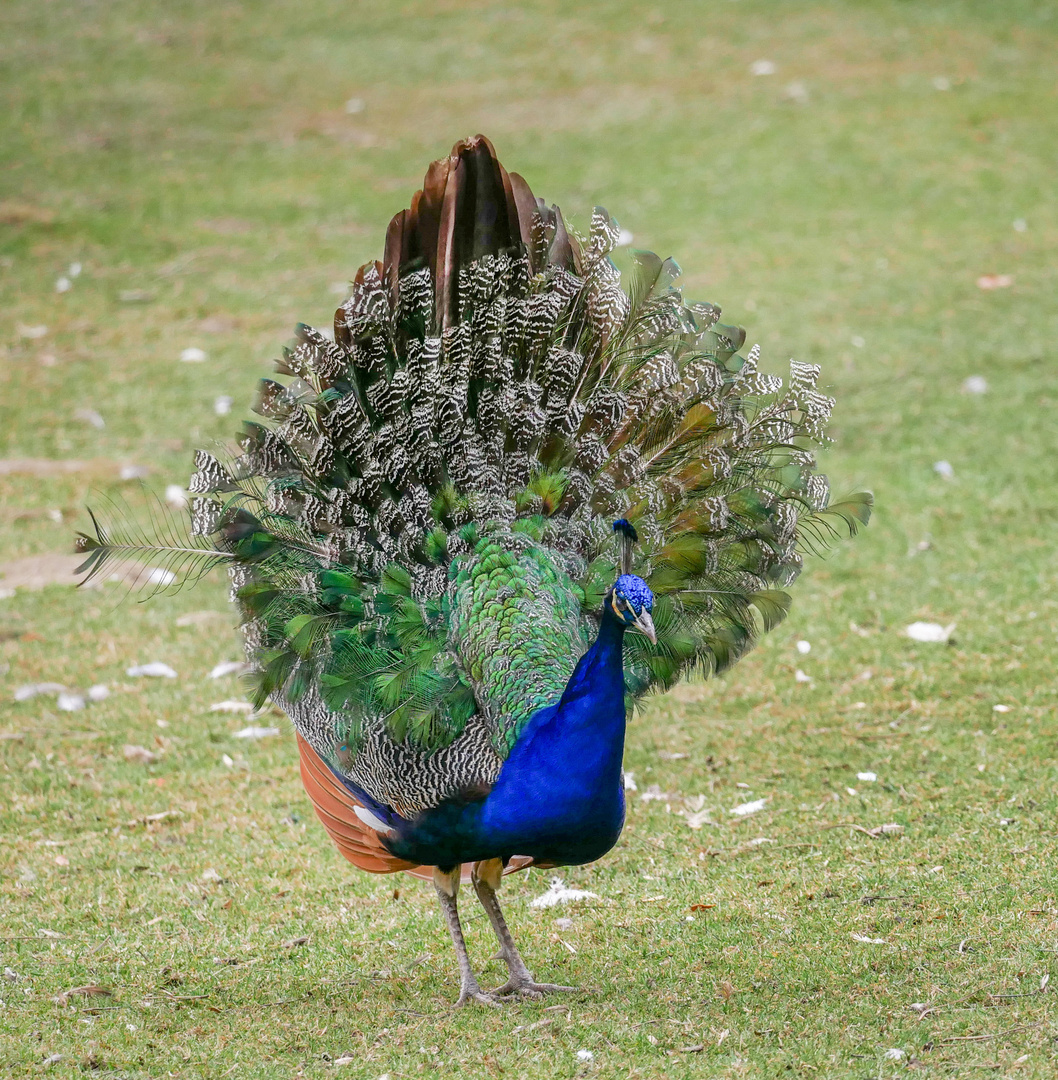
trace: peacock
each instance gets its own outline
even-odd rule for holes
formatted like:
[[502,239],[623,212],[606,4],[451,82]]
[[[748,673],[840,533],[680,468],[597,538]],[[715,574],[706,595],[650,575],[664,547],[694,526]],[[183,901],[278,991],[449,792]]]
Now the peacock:
[[[285,382],[264,378],[233,453],[196,453],[186,534],[142,543],[98,514],[77,541],[90,576],[114,559],[146,557],[188,572],[224,564],[242,620],[255,704],[277,703],[294,725],[304,786],[324,827],[346,860],[371,873],[407,872],[433,882],[460,966],[459,1005],[573,989],[535,980],[516,947],[496,897],[503,875],[528,867],[556,867],[597,861],[618,842],[625,815],[622,761],[627,718],[649,691],[663,691],[685,675],[726,670],[785,616],[805,550],[819,550],[869,521],[869,492],[832,502],[812,450],[823,442],[833,400],[817,389],[819,367],[792,360],[787,381],[759,370],[759,346],[743,352],[745,330],[721,323],[719,307],[683,300],[677,263],[640,250],[626,254],[623,274],[611,258],[622,237],[616,219],[597,207],[583,236],[501,164],[490,141],[479,134],[429,166],[422,188],[388,226],[383,260],[361,266],[329,334],[302,324],[275,367]],[[460,883],[471,884],[491,923],[510,978],[484,993],[468,957],[456,905]]]

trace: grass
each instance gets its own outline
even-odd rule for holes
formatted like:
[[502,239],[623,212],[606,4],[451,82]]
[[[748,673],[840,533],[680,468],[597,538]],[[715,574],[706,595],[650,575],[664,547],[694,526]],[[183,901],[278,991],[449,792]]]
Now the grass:
[[[839,403],[827,465],[836,491],[871,486],[879,509],[867,533],[803,575],[791,619],[727,677],[654,699],[631,726],[626,768],[670,797],[633,803],[623,841],[605,861],[564,875],[602,898],[560,913],[529,909],[548,875],[520,874],[505,885],[508,915],[536,975],[584,988],[569,1000],[450,1012],[457,985],[449,942],[429,889],[408,879],[361,876],[332,850],[301,792],[291,738],[238,742],[243,719],[208,710],[240,688],[205,675],[239,650],[219,581],[139,606],[112,589],[76,592],[59,585],[0,599],[0,969],[0,1075],[222,1076],[729,1077],[1053,1076],[1056,1068],[1056,761],[1055,366],[1058,209],[1053,180],[1057,8],[1047,2],[726,2],[707,5],[557,4],[142,3],[9,2],[0,9],[5,108],[0,116],[0,457],[87,461],[93,470],[48,477],[0,472],[0,562],[66,550],[92,488],[119,494],[118,465],[148,467],[151,488],[186,482],[192,448],[226,437],[296,319],[325,324],[336,300],[329,289],[379,252],[385,223],[456,137],[483,129],[535,189],[584,216],[599,201],[645,245],[680,259],[689,293],[721,303],[778,368],[789,354],[820,363]],[[111,697],[80,712],[57,712],[52,696],[12,703],[14,688],[35,681],[110,685]],[[465,902],[472,954],[500,982],[483,914]],[[949,645],[914,644],[901,630],[917,618],[958,626]],[[127,679],[127,665],[167,661],[180,679]],[[691,830],[681,811],[698,794],[718,824]],[[1012,274],[1010,288],[978,289],[982,274]],[[125,760],[126,743],[152,749],[154,764]],[[765,810],[742,819],[728,809],[766,796]],[[61,295],[53,285],[74,261],[84,270]],[[986,376],[988,394],[962,393],[968,375]],[[189,345],[209,351],[204,364],[177,362]],[[230,418],[212,411],[220,394],[236,399]],[[772,77],[747,73],[763,57],[778,65]],[[110,996],[60,995],[92,984]],[[75,417],[94,408],[103,430]]]

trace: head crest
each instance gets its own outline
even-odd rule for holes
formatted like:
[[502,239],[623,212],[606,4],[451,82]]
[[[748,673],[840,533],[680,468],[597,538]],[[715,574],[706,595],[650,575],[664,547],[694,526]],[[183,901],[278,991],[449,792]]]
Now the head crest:
[[632,547],[638,540],[638,535],[633,525],[624,518],[613,521],[613,532],[619,535],[621,542],[621,555],[620,565],[622,575],[632,574]]

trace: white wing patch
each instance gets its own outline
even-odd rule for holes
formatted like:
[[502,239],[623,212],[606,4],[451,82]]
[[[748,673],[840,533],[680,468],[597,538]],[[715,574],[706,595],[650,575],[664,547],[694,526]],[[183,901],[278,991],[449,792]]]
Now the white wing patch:
[[380,834],[386,836],[392,833],[393,829],[387,825],[370,810],[362,806],[356,805],[355,810],[356,816],[365,824]]

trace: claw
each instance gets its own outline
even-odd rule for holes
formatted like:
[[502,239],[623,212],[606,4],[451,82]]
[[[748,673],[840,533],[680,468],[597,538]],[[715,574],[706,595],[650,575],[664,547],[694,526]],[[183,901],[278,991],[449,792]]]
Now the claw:
[[497,1008],[502,1008],[504,1003],[492,994],[478,990],[464,989],[461,993],[459,998],[452,1008],[458,1008],[462,1007],[471,1001],[490,1007]]
[[577,992],[577,987],[557,984],[537,983],[531,980],[516,980],[512,978],[505,984],[490,992],[496,997],[505,998],[517,996],[533,999],[538,999],[549,993],[560,992]]

